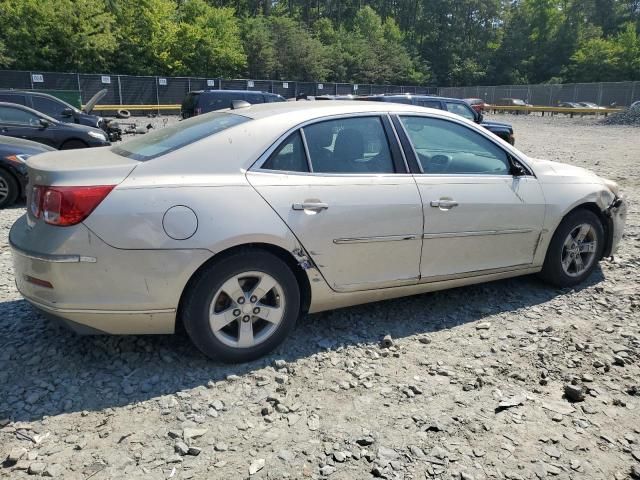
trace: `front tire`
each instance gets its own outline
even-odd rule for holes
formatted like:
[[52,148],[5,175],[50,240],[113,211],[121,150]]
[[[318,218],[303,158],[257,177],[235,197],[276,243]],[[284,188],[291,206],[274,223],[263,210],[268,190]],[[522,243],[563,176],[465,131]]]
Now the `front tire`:
[[184,327],[192,341],[200,351],[211,358],[233,363],[250,361],[266,354],[278,346],[293,329],[300,313],[300,291],[295,275],[283,260],[269,252],[253,249],[249,249],[236,252],[209,265],[197,274],[185,294],[181,310]]
[[8,207],[14,203],[17,199],[19,192],[19,187],[17,182],[13,175],[2,169],[0,169],[0,208]]
[[557,229],[549,245],[543,268],[540,275],[544,280],[558,287],[569,287],[579,284],[591,275],[602,255],[604,247],[604,229],[601,221],[596,214],[588,210],[581,209],[569,214],[561,223]]

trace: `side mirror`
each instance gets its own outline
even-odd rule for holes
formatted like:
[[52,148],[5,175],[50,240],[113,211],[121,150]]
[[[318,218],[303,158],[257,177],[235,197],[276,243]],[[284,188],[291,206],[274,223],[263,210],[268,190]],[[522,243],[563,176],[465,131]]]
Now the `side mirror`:
[[50,124],[49,125],[49,121],[46,120],[41,118],[39,121],[40,124],[42,128],[47,128]]
[[478,111],[477,122],[477,123],[481,123],[482,122],[484,118],[483,113],[479,112]]
[[61,113],[62,116],[65,117],[70,117],[73,115],[73,111],[72,109],[67,107]]
[[523,166],[518,163],[518,162],[511,160],[511,173],[514,177],[518,177],[527,175],[528,173]]

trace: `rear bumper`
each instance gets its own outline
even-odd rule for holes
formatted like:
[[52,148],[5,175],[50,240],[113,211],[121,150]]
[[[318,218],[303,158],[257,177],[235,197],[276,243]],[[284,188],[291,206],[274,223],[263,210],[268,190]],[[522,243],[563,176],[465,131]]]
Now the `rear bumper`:
[[21,292],[26,300],[46,317],[61,324],[75,332],[82,335],[103,334],[115,334],[119,335],[132,334],[169,334],[174,333],[176,309],[172,309],[149,311],[129,311],[73,309],[57,308],[53,306],[44,304],[27,296]]
[[38,224],[32,228],[27,227],[26,217],[22,217],[12,227],[9,238],[13,259],[16,286],[25,299],[48,316],[55,317],[80,333],[137,334],[173,333],[176,314],[181,295],[190,277],[210,256],[211,252],[200,250],[121,250],[109,246],[82,224],[71,227],[56,227]]

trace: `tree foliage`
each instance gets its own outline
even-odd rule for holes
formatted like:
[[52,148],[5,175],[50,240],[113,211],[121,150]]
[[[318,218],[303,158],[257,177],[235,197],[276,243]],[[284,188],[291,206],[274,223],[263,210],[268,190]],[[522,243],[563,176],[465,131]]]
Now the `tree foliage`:
[[18,69],[93,72],[111,72],[148,75],[248,76],[253,78],[371,83],[406,83],[447,85],[640,79],[640,4],[639,0],[373,0],[0,0],[0,66]]

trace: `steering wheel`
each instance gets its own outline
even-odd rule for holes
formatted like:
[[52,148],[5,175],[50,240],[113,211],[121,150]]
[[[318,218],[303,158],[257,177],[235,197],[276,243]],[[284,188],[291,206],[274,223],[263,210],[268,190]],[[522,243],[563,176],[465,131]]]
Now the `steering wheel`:
[[423,154],[418,153],[419,159],[426,173],[443,173],[447,172],[452,161],[452,157],[448,155],[442,154],[437,154],[432,156],[428,156]]

